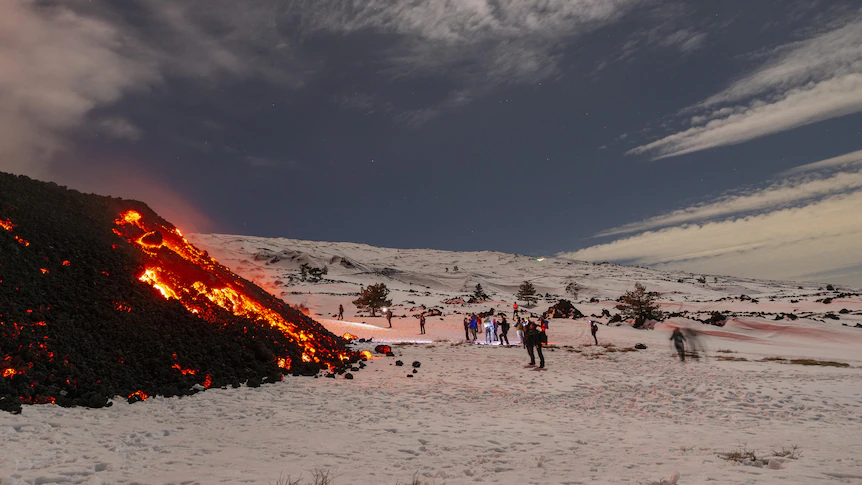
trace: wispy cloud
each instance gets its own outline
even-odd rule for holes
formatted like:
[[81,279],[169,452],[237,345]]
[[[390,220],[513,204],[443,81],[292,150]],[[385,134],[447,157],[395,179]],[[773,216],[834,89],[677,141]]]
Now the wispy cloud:
[[130,92],[146,90],[161,79],[157,66],[149,60],[130,57],[122,33],[106,22],[77,14],[69,9],[57,7],[39,7],[35,2],[0,2],[0,93],[0,168],[17,173],[39,174],[53,155],[67,146],[66,133],[81,126],[92,109],[111,104]]
[[[206,79],[209,86],[226,76],[264,78],[288,87],[300,86],[305,75],[293,56],[293,50],[274,40],[279,37],[259,26],[272,24],[272,2],[265,10],[252,6],[230,4],[230,11],[213,2],[172,2],[160,0],[143,0],[132,5],[72,0],[63,1],[0,1],[0,110],[0,170],[50,178],[50,162],[70,147],[70,135],[79,130],[96,131],[115,137],[135,140],[145,135],[130,119],[109,114],[111,106],[132,93],[145,93],[163,85],[169,78]],[[98,109],[99,116],[91,116]]]
[[679,113],[679,120],[687,123],[690,127],[653,142],[631,149],[628,154],[651,154],[657,159],[681,155],[716,147],[735,144],[817,122],[862,111],[862,13],[858,12],[852,18],[808,39],[780,46],[766,53],[760,53],[756,58],[764,60],[761,67],[731,84],[726,89]]
[[590,261],[611,261],[708,273],[778,279],[802,279],[834,276],[839,281],[862,287],[862,267],[851,272],[845,270],[862,264],[862,253],[858,250],[862,229],[862,150],[845,155],[806,165],[780,175],[787,177],[760,189],[748,189],[707,202],[604,232],[597,236],[613,236],[636,232],[640,234],[583,249],[563,256]]
[[[713,200],[634,223],[615,228],[599,233],[596,237],[612,236],[648,230],[675,225],[705,221],[735,215],[747,215],[794,206],[805,205],[822,198],[855,191],[862,189],[862,150],[831,159],[802,166],[779,175],[787,176],[764,187],[750,188],[724,195]],[[825,172],[829,168],[843,168],[846,170],[835,173]],[[799,174],[821,171],[817,174],[804,177]]]
[[98,121],[97,125],[100,132],[114,138],[123,139],[130,141],[137,141],[143,136],[143,131],[138,127],[125,118],[119,117],[108,117]]
[[471,99],[502,85],[533,83],[560,75],[561,48],[569,40],[594,31],[619,19],[643,2],[639,0],[548,0],[541,2],[527,2],[519,0],[447,0],[420,2],[394,2],[386,0],[369,0],[362,3],[305,1],[296,2],[289,13],[299,18],[302,31],[308,33],[329,33],[341,35],[356,33],[373,33],[391,36],[391,46],[380,55],[381,70],[395,80],[444,73],[452,86],[452,92],[437,105],[416,107],[399,112],[398,108],[389,110],[393,116],[414,126],[424,123],[445,111],[461,105],[456,99]]

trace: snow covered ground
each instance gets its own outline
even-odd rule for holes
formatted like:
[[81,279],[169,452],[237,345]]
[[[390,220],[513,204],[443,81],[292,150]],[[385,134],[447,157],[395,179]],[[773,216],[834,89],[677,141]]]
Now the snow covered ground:
[[[275,483],[281,477],[300,477],[309,484],[314,469],[334,474],[336,483],[410,483],[457,484],[478,482],[524,484],[660,483],[698,484],[707,483],[862,483],[862,327],[862,300],[846,287],[827,292],[825,284],[802,284],[707,276],[705,285],[695,275],[486,252],[472,253],[386,249],[346,243],[328,243],[215,235],[193,235],[188,238],[237,272],[293,304],[308,306],[312,315],[337,334],[348,332],[379,342],[391,342],[397,357],[376,357],[352,379],[292,378],[258,388],[214,389],[183,399],[154,398],[131,406],[120,400],[111,408],[94,410],[26,406],[22,415],[0,414],[0,484],[73,483],[149,484]],[[551,320],[545,372],[525,366],[529,358],[521,347],[464,344],[463,314],[493,307],[509,311],[519,283],[529,279],[542,294],[551,294],[532,311],[542,311],[562,296],[570,280],[584,286],[574,305],[585,314],[616,313],[614,300],[637,281],[662,294],[663,310],[682,314],[648,331],[622,326],[599,326],[599,346],[592,345],[586,320]],[[359,316],[351,303],[360,286],[380,282],[391,288],[395,316],[391,330],[382,317]],[[680,364],[667,341],[674,325],[703,329],[707,358]],[[799,457],[772,458],[770,466],[731,462],[718,455],[746,447],[765,459],[798,445]],[[444,300],[469,293],[478,282],[494,299],[477,305],[447,305]],[[328,280],[315,284],[296,281],[300,264],[328,268]],[[724,327],[707,326],[684,317],[706,318],[713,310],[734,312]],[[444,316],[428,318],[427,335],[420,335],[416,314],[421,307],[442,309]],[[836,361],[850,367],[806,366],[774,358]],[[339,304],[345,307],[345,321],[332,320]],[[627,351],[636,343],[646,344],[647,350]],[[414,375],[412,362],[422,363]]]

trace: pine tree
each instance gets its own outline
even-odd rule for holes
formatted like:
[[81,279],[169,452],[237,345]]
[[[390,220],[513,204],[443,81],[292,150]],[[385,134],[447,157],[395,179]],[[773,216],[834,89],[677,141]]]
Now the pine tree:
[[376,311],[383,307],[387,307],[392,305],[392,301],[387,298],[389,291],[384,283],[380,283],[373,285],[369,285],[368,287],[361,289],[360,297],[352,302],[357,308],[371,311],[372,316],[376,316]]
[[488,300],[489,296],[485,293],[481,285],[482,284],[477,284],[474,291],[473,295],[476,300]]
[[520,285],[517,299],[526,301],[528,305],[535,305],[538,301],[536,297],[536,289],[529,281],[525,281]]
[[659,306],[655,301],[660,295],[660,293],[654,292],[647,292],[645,287],[641,283],[636,283],[634,291],[628,291],[619,299],[620,303],[616,307],[622,314],[626,318],[634,319],[634,327],[639,328],[644,324],[646,320],[660,320],[664,317]]

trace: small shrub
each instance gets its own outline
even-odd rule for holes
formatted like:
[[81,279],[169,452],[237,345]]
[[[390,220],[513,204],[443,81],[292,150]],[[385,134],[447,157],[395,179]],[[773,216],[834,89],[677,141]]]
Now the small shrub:
[[[421,480],[417,471],[413,476],[411,480],[411,481],[404,485],[431,485],[431,482]],[[397,482],[396,481],[396,485],[401,485],[401,481]]]
[[312,470],[312,485],[330,485],[334,484],[335,477],[327,470],[317,469]]
[[777,457],[781,457],[791,459],[797,459],[801,457],[801,451],[798,446],[799,445],[794,444],[793,446],[787,447],[782,446],[780,451],[772,450],[773,455]]
[[851,367],[847,363],[831,361],[822,361],[810,359],[792,359],[788,362],[791,364],[809,366],[816,366],[839,367],[844,367],[842,368]]
[[743,357],[726,356],[722,355],[718,355],[714,356],[719,360],[724,361],[748,361],[748,359]]
[[745,444],[741,444],[738,448],[724,453],[718,453],[718,456],[726,460],[740,463],[744,461],[749,461],[754,462],[758,460],[754,450],[747,448]]
[[302,476],[296,479],[292,479],[290,475],[285,478],[282,474],[274,483],[270,482],[271,485],[300,485]]

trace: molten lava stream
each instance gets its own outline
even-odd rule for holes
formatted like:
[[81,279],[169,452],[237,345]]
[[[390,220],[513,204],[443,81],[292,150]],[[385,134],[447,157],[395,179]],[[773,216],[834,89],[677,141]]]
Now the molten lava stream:
[[[138,211],[130,210],[121,214],[115,222],[114,232],[141,250],[149,259],[139,279],[153,286],[167,299],[178,299],[190,312],[198,314],[202,310],[198,303],[202,297],[230,313],[256,321],[263,321],[280,331],[299,345],[302,350],[301,361],[329,365],[340,364],[351,359],[351,353],[337,350],[338,346],[334,340],[328,337],[313,335],[289,321],[278,312],[248,293],[237,276],[189,243],[178,229],[158,224],[145,225],[143,216]],[[290,369],[291,359],[282,357],[278,361],[279,368]]]

